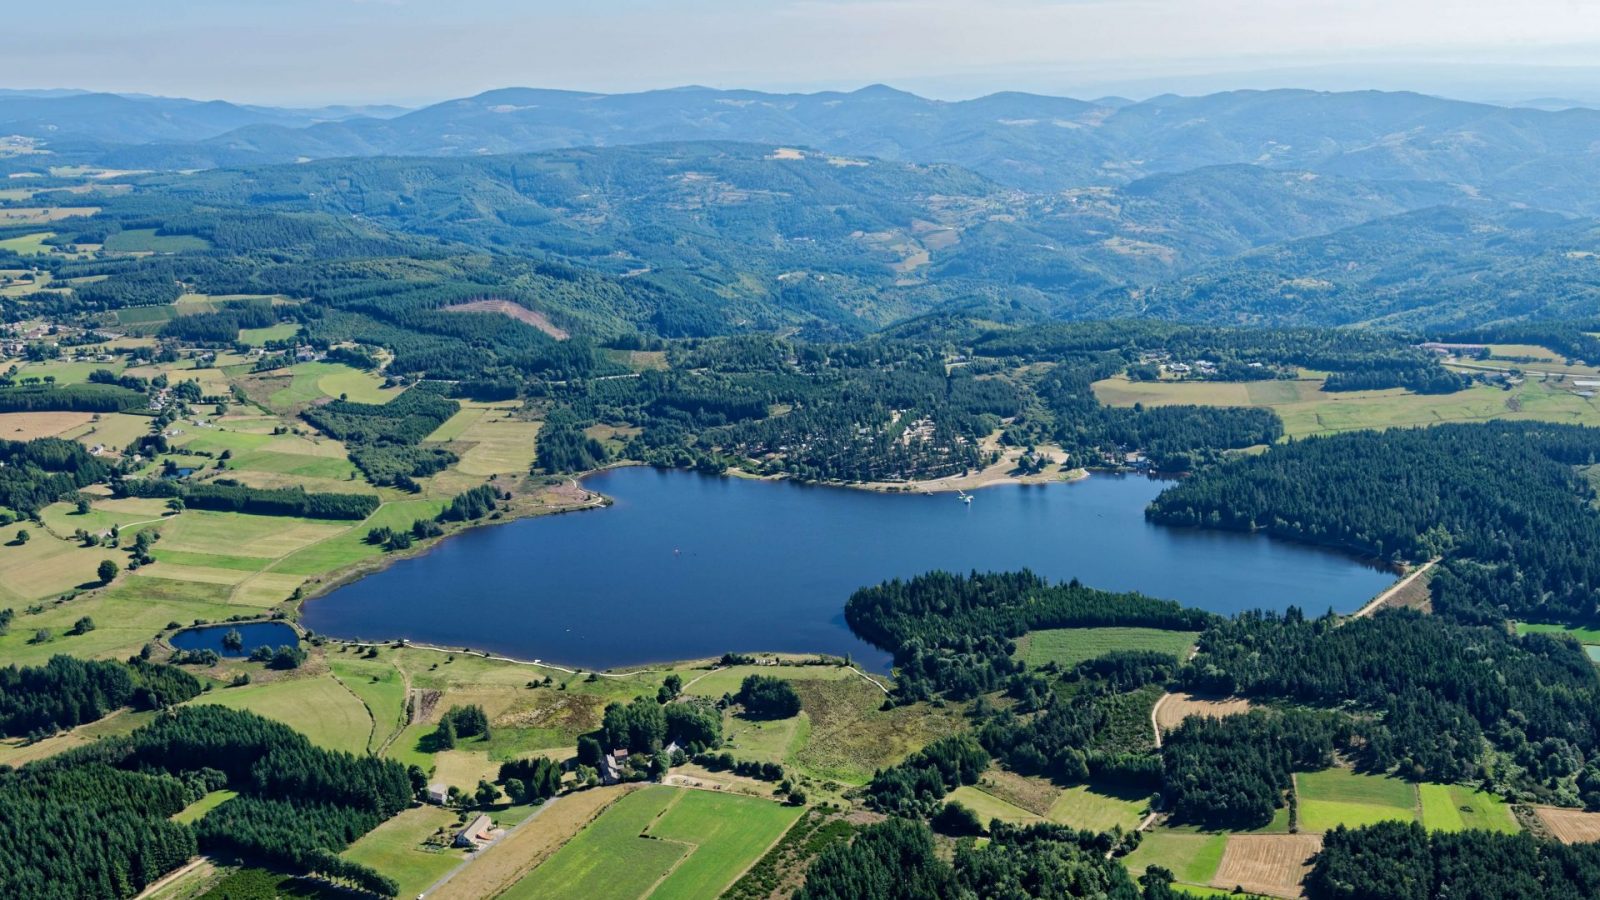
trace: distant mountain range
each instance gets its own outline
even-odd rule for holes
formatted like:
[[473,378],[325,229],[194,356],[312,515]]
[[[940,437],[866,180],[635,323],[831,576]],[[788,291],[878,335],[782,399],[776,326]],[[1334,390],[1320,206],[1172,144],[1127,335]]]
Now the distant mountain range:
[[92,94],[61,96],[0,96],[0,132],[38,138],[65,161],[128,168],[191,169],[358,156],[473,156],[579,147],[710,140],[781,144],[894,161],[959,164],[1007,186],[1038,192],[1127,183],[1149,175],[1220,165],[1245,164],[1371,180],[1425,181],[1464,185],[1503,199],[1572,212],[1600,212],[1600,110],[1499,107],[1414,94],[1377,92],[1239,91],[1196,97],[1163,96],[1135,103],[1112,98],[1098,102],[1007,92],[958,103],[931,100],[879,85],[847,93],[780,94],[692,87],[631,94],[605,94],[516,88],[497,90],[384,118],[349,110],[275,110],[222,103]]
[[1600,302],[1600,110],[1509,108],[1402,93],[1281,90],[1089,101],[1013,93],[945,103],[876,85],[852,93],[774,94],[695,87],[621,95],[509,88],[413,110],[277,110],[223,103],[68,92],[0,92],[0,138],[21,134],[34,144],[0,141],[0,175],[78,164],[118,169],[211,172],[143,177],[139,190],[194,208],[314,213],[441,241],[457,249],[562,261],[681,313],[662,333],[702,333],[803,324],[824,335],[859,335],[912,315],[953,307],[1058,317],[1142,316],[1212,322],[1398,325],[1469,324],[1554,316],[1592,317]]

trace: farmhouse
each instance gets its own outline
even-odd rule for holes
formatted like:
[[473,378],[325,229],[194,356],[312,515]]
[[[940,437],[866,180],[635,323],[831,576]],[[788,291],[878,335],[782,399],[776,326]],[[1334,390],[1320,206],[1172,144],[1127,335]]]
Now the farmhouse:
[[425,796],[428,802],[438,805],[444,805],[448,800],[448,786],[441,783],[427,785]]
[[472,848],[491,840],[491,833],[494,829],[492,819],[486,814],[480,814],[471,821],[467,826],[457,833],[454,842],[456,846],[461,847]]

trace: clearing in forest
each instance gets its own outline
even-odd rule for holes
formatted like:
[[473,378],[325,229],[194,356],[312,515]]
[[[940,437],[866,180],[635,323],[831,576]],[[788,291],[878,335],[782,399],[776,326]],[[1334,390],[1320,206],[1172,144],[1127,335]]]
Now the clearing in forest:
[[1541,822],[1548,827],[1554,836],[1564,844],[1600,842],[1600,813],[1587,812],[1579,810],[1544,807],[1536,807],[1535,813]]
[[1219,718],[1248,712],[1252,705],[1247,699],[1236,697],[1209,697],[1183,692],[1167,695],[1160,703],[1155,712],[1157,724],[1164,733],[1175,729],[1189,716],[1202,716],[1212,718]]
[[557,340],[565,340],[569,337],[568,333],[556,325],[544,314],[507,300],[485,299],[453,305],[445,308],[445,312],[466,313],[487,313],[504,315],[534,327]]
[[1314,834],[1274,835],[1250,835],[1236,834],[1227,836],[1226,846],[1211,885],[1227,890],[1241,886],[1245,891],[1276,897],[1297,898],[1303,895],[1302,884],[1311,867],[1311,860],[1321,849],[1322,837]]

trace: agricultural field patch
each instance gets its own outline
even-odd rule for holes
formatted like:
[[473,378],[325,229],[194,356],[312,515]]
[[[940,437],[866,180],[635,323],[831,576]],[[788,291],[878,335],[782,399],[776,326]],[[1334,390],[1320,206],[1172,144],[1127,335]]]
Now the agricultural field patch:
[[95,414],[83,412],[14,412],[0,414],[0,439],[25,442],[39,438],[60,436],[66,432],[87,425]]
[[152,419],[145,416],[126,413],[99,414],[99,417],[63,436],[76,440],[90,448],[102,447],[104,452],[118,452],[149,432]]
[[539,808],[532,820],[478,856],[472,864],[430,895],[433,900],[480,900],[485,897],[495,897],[549,857],[611,805],[627,793],[630,788],[615,786],[587,790],[564,796]]
[[438,807],[425,805],[402,811],[359,839],[341,854],[345,859],[377,869],[399,882],[399,897],[417,897],[464,858],[465,852],[449,848],[457,824],[456,812]]
[[350,529],[350,524],[290,517],[253,515],[240,513],[188,510],[164,526],[161,549],[227,556],[245,556],[267,559],[282,557],[322,540],[342,534]]
[[1221,698],[1201,696],[1184,692],[1169,694],[1160,702],[1156,712],[1157,725],[1165,733],[1177,728],[1189,716],[1199,716],[1218,718],[1248,712],[1251,704],[1247,699],[1234,697]]
[[[1535,420],[1591,425],[1600,424],[1600,405],[1573,392],[1567,384],[1530,379],[1510,390],[1482,384],[1454,394],[1420,395],[1400,389],[1323,393],[1320,378],[1304,378],[1289,382],[1231,383],[1175,381],[1137,382],[1118,376],[1094,384],[1095,396],[1111,406],[1195,404],[1213,406],[1250,406],[1271,408],[1281,416],[1287,437],[1354,430],[1482,421],[1494,419]],[[1272,385],[1251,396],[1249,385]],[[1284,385],[1295,385],[1292,395]]]
[[947,801],[958,803],[972,811],[981,823],[987,824],[996,819],[1015,824],[1031,824],[1046,821],[1045,817],[1018,806],[984,791],[978,786],[964,785],[947,795]]
[[1303,832],[1322,833],[1341,825],[1353,828],[1389,820],[1416,821],[1418,817],[1418,801],[1416,785],[1396,778],[1358,773],[1340,766],[1318,772],[1297,773],[1294,777],[1298,802],[1299,826]]
[[1047,818],[1052,821],[1081,829],[1107,831],[1118,825],[1125,831],[1131,831],[1138,825],[1148,805],[1148,793],[1120,789],[1112,785],[1090,785],[1073,786],[1064,790],[1051,805]]
[[1178,882],[1200,886],[1209,885],[1215,877],[1228,841],[1228,835],[1215,833],[1195,833],[1158,828],[1146,833],[1137,848],[1124,859],[1124,865],[1137,879],[1150,865],[1159,866],[1171,871]]
[[1557,840],[1567,844],[1580,843],[1592,843],[1600,841],[1600,813],[1572,809],[1545,807],[1535,807],[1534,812],[1538,819],[1547,827]]
[[439,500],[410,500],[386,503],[364,521],[291,553],[274,567],[275,572],[306,576],[327,573],[382,554],[382,548],[366,542],[365,537],[369,530],[376,527],[409,528],[416,519],[435,517],[446,503]]
[[[156,636],[170,622],[188,623],[196,619],[220,620],[238,612],[238,608],[227,605],[227,587],[195,582],[174,581],[138,573],[121,574],[110,588],[84,595],[70,602],[48,606],[38,615],[20,616],[8,635],[0,637],[0,657],[23,666],[40,663],[61,652],[83,657],[126,657]],[[65,633],[81,616],[90,616],[97,628],[79,636]],[[35,643],[32,637],[39,628],[49,629],[52,639]],[[84,551],[85,557],[96,562],[103,558],[99,553]]]
[[719,895],[766,852],[800,816],[801,809],[771,801],[690,789],[648,830],[651,837],[663,841],[679,841],[692,847],[690,854],[648,895],[654,900],[692,900]]
[[1520,829],[1506,801],[1499,796],[1465,786],[1426,783],[1417,785],[1421,805],[1423,825],[1428,829],[1452,832],[1472,829],[1514,834]]
[[195,704],[212,704],[248,711],[282,722],[300,732],[318,746],[355,753],[365,752],[372,721],[360,700],[332,677],[324,675],[292,678],[240,687],[221,688],[205,693],[191,702]]
[[658,786],[640,790],[623,797],[528,875],[500,896],[504,900],[639,900],[689,852],[689,845],[641,837],[681,793],[681,789]]
[[1237,835],[1228,835],[1226,846],[1211,884],[1224,890],[1240,887],[1247,891],[1275,897],[1295,898],[1302,895],[1301,884],[1310,870],[1311,859],[1321,850],[1322,836],[1313,834],[1279,835]]
[[1173,631],[1135,627],[1105,627],[1101,628],[1075,628],[1042,630],[1028,633],[1019,640],[1017,655],[1031,668],[1038,668],[1052,662],[1069,669],[1081,662],[1118,650],[1151,651],[1169,653],[1181,661],[1198,637],[1198,632]]
[[41,232],[5,239],[0,239],[0,250],[5,250],[23,256],[47,255],[54,249],[43,242],[54,236],[55,232]]
[[399,672],[390,662],[382,660],[369,660],[335,655],[329,657],[329,664],[334,676],[362,700],[370,712],[374,726],[367,750],[375,752],[389,736],[406,725],[406,690],[404,680]]
[[188,235],[161,235],[156,228],[147,229],[128,229],[107,236],[103,246],[108,251],[131,253],[172,253],[210,249],[211,243],[204,238]]
[[286,341],[294,338],[299,333],[300,327],[297,323],[279,323],[270,326],[240,330],[239,341],[253,347],[259,347],[275,341]]

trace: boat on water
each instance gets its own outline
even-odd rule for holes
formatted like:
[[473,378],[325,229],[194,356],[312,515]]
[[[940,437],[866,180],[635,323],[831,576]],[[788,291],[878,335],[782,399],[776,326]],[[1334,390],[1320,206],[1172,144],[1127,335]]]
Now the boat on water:
[[966,504],[970,504],[973,500],[973,496],[964,492],[963,490],[958,489],[958,496],[961,501]]

